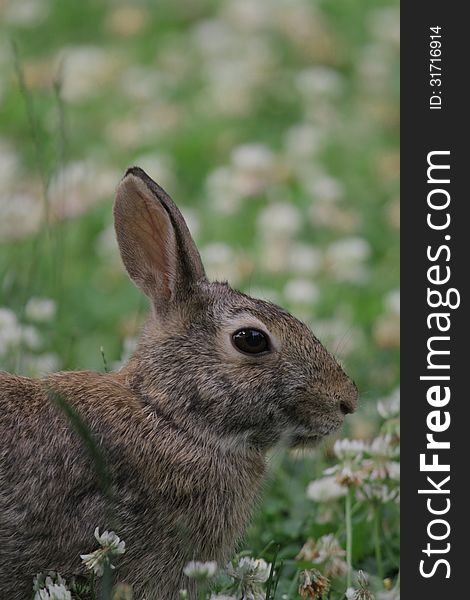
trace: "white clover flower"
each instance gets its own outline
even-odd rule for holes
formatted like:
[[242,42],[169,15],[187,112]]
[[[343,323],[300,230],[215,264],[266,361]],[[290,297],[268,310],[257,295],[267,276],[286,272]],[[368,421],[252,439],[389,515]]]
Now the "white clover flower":
[[23,362],[28,373],[32,376],[40,376],[49,373],[58,371],[60,367],[60,361],[58,356],[54,353],[42,353],[44,354],[23,356]]
[[263,559],[255,559],[251,557],[242,557],[238,563],[238,573],[244,575],[249,575],[252,581],[262,583],[266,582],[269,576],[270,569],[270,565]]
[[121,116],[113,120],[111,119],[107,122],[104,129],[106,138],[109,144],[117,144],[130,149],[134,149],[151,140],[155,139],[155,135],[159,135],[164,132],[174,129],[179,121],[181,110],[180,108],[166,100],[161,100],[156,103],[150,104],[143,104],[138,114],[132,114],[127,117]]
[[377,346],[381,348],[397,348],[400,344],[400,323],[398,315],[384,314],[379,316],[373,326],[373,337]]
[[112,531],[104,531],[100,536],[98,526],[95,530],[94,535],[101,547],[93,552],[89,554],[80,555],[80,557],[85,564],[86,568],[94,572],[98,576],[102,576],[107,565],[112,569],[116,568],[111,563],[112,558],[125,552],[125,542],[120,540],[120,538]]
[[[121,91],[126,97],[135,102],[142,102],[142,103],[161,100],[163,87],[168,83],[169,73],[163,73],[155,68],[150,69],[141,65],[133,65],[126,68],[121,74],[119,83]],[[131,160],[131,164],[142,164],[137,160]],[[146,171],[146,167],[142,167]]]
[[393,480],[399,481],[400,479],[400,463],[396,461],[390,461],[387,465],[387,469],[389,478]]
[[261,244],[257,258],[262,269],[269,273],[289,273],[288,254],[288,250],[291,242],[284,236],[281,237],[273,235],[269,232],[265,234]]
[[338,541],[336,537],[332,534],[327,534],[320,537],[317,542],[318,558],[318,562],[323,562],[328,559],[337,556],[341,557],[346,555],[345,550],[340,546]]
[[357,486],[361,484],[366,476],[364,468],[364,453],[367,449],[366,444],[361,440],[353,440],[346,439],[342,440],[337,440],[334,445],[333,450],[340,462],[332,467],[325,469],[324,473],[327,475],[335,475],[337,481],[340,485],[349,486]]
[[[84,563],[86,568],[91,571],[96,575],[100,577],[103,576],[105,567],[109,563],[107,557],[103,554],[102,550],[97,550],[93,552],[88,554],[80,555],[80,557]],[[113,569],[114,567],[111,563],[109,568]]]
[[8,2],[5,7],[3,16],[6,24],[22,27],[31,27],[39,25],[46,17],[50,10],[50,4],[44,0],[15,0],[15,2]]
[[352,440],[345,438],[336,440],[333,449],[334,453],[338,459],[342,459],[351,458],[361,460],[364,453],[368,448],[367,444],[362,440]]
[[44,213],[44,205],[40,198],[40,192],[38,188],[33,191],[20,191],[9,193],[3,190],[0,196],[0,237],[3,239],[13,239],[21,237],[34,232],[38,229],[43,219]]
[[400,314],[400,290],[393,290],[387,294],[384,298],[384,304],[387,311],[393,314],[398,315]]
[[400,600],[400,589],[398,588],[399,589],[395,589],[379,592],[377,598],[379,600]]
[[161,186],[166,189],[172,186],[174,182],[174,167],[172,158],[168,155],[163,153],[151,153],[147,154],[142,154],[137,157],[131,162],[140,166],[153,179]]
[[265,237],[271,236],[275,237],[280,236],[285,236],[290,237],[299,231],[302,224],[302,217],[298,208],[291,203],[285,202],[275,202],[270,204],[259,213],[257,221],[257,226],[260,233]]
[[341,93],[343,89],[343,80],[341,74],[337,71],[331,68],[322,66],[312,67],[300,71],[295,80],[296,87],[306,100],[314,98],[317,99],[323,97],[329,98],[338,97]]
[[200,21],[194,28],[196,48],[205,58],[201,72],[206,84],[199,98],[201,110],[206,113],[211,113],[244,115],[249,114],[253,108],[254,93],[259,85],[265,82],[274,62],[270,44],[267,39],[254,36],[244,35],[219,19]]
[[392,441],[390,434],[376,436],[369,445],[368,450],[369,453],[378,457],[391,458],[395,457],[399,455],[399,449],[391,443]]
[[62,92],[64,99],[73,102],[80,101],[98,95],[104,84],[112,80],[119,72],[119,66],[116,53],[111,52],[98,46],[87,45],[67,46],[60,54],[57,60],[63,60],[63,81]]
[[400,14],[398,9],[390,6],[372,11],[368,19],[368,23],[369,29],[372,35],[383,44],[384,42],[394,46],[398,46],[400,41]]
[[108,532],[106,529],[100,536],[98,526],[95,530],[94,535],[99,544],[104,548],[108,548],[115,554],[123,554],[125,551],[125,542],[120,540],[120,538],[112,531]]
[[360,488],[357,489],[356,494],[357,498],[362,501],[373,502],[379,502],[383,504],[390,502],[399,502],[400,492],[399,488],[392,488],[384,484],[378,483],[363,483]]
[[17,325],[17,319],[15,313],[11,309],[0,307],[0,331],[12,328]]
[[56,304],[54,300],[47,298],[32,297],[28,301],[25,307],[25,315],[30,321],[41,322],[50,321],[55,316],[56,310]]
[[301,123],[291,127],[286,133],[284,142],[286,151],[290,159],[295,158],[307,158],[320,149],[323,141],[323,136],[317,128],[309,123]]
[[337,483],[335,476],[329,476],[313,481],[308,485],[307,492],[308,497],[318,502],[326,502],[345,496],[347,492],[346,488]]
[[230,165],[218,167],[209,173],[206,180],[206,188],[213,207],[219,212],[226,214],[233,214],[238,210],[242,199],[264,192],[275,176],[274,157],[270,149],[260,144],[246,144],[233,148]]
[[388,479],[392,479],[398,481],[400,477],[400,470],[399,463],[395,461],[391,461],[387,460],[382,457],[375,457],[371,459],[364,459],[363,464],[363,468],[366,479],[371,482],[378,481],[383,481]]
[[209,278],[213,280],[223,281],[228,280],[232,282],[239,280],[240,276],[238,269],[238,265],[233,248],[227,244],[222,242],[216,242],[207,245],[201,248],[201,255]]
[[240,171],[244,171],[270,174],[274,165],[274,156],[271,150],[265,145],[257,143],[252,143],[250,144],[245,144],[235,147],[232,152],[231,159],[233,166]]
[[19,323],[14,312],[6,308],[0,308],[0,356],[7,354],[12,349],[17,348],[23,344],[30,349],[37,349],[41,342],[39,333],[34,326],[26,326]]
[[388,48],[377,42],[373,42],[362,47],[358,59],[358,72],[362,80],[362,85],[368,89],[371,96],[374,91],[385,95],[389,89],[390,79],[389,74],[392,67],[390,60],[391,56]]
[[138,34],[145,25],[148,20],[148,13],[143,7],[128,5],[121,5],[119,4],[111,10],[106,20],[106,27],[119,38],[126,37],[130,37]]
[[323,261],[323,257],[320,250],[308,244],[299,242],[293,244],[289,247],[288,264],[290,270],[295,273],[308,274],[312,274],[317,273],[320,269]]
[[119,179],[119,174],[116,169],[104,163],[83,160],[67,162],[52,178],[49,187],[49,197],[51,209],[58,218],[73,217],[84,212],[99,201],[110,196],[114,193],[115,181]]
[[42,588],[50,584],[55,583],[59,584],[66,585],[66,580],[57,572],[53,571],[49,571],[45,573],[38,573],[33,579],[33,591],[37,591]]
[[[17,153],[11,145],[0,139],[0,185],[2,189],[7,189],[16,180],[19,164],[19,158]],[[0,64],[2,63],[1,54],[0,52]]]
[[365,478],[366,474],[359,464],[348,461],[343,462],[345,463],[341,463],[329,468],[324,471],[326,475],[335,475],[336,479],[340,485],[349,486],[357,486],[361,485]]
[[270,16],[269,6],[263,2],[255,2],[252,0],[230,0],[223,8],[224,19],[233,24],[242,31],[256,31],[265,26],[269,22]]
[[383,480],[391,478],[395,479],[399,479],[399,472],[396,467],[397,463],[394,459],[398,458],[400,453],[399,447],[395,442],[390,433],[386,433],[378,436],[372,440],[367,450],[368,457],[363,460],[363,467],[367,475],[367,479],[371,481],[379,480]]
[[227,48],[232,42],[233,38],[230,28],[222,19],[214,18],[202,19],[197,21],[191,30],[191,35],[195,44],[197,49],[206,56],[216,56],[227,52]]
[[298,593],[303,598],[308,598],[306,597],[321,599],[329,591],[330,583],[327,577],[326,577],[316,569],[310,569],[306,570],[300,571],[299,576],[299,584]]
[[[320,227],[332,229],[334,231],[343,234],[352,232],[357,229],[358,219],[358,215],[350,210],[342,208],[335,203],[325,200],[319,200],[312,203],[309,210],[309,218],[314,227]],[[356,281],[365,270],[363,265],[355,266],[353,274],[345,275],[343,271],[338,272],[338,267],[332,264],[331,259],[328,255],[328,251],[325,252],[325,266],[340,280]]]
[[265,600],[266,596],[266,594],[264,590],[260,589],[249,589],[244,592],[243,596],[243,600]]
[[275,159],[271,150],[267,147],[261,144],[245,144],[234,148],[231,157],[231,183],[235,191],[239,197],[246,197],[258,194],[264,191],[273,180],[275,175]]
[[211,600],[238,600],[235,596],[224,594],[211,594],[210,599]]
[[339,200],[343,196],[344,192],[343,186],[340,181],[328,175],[322,175],[314,178],[312,181],[310,188],[311,193],[315,195],[320,201],[334,202]]
[[187,564],[183,570],[184,574],[190,578],[201,579],[206,579],[214,577],[217,571],[217,562],[213,561],[204,562],[196,561],[192,561]]
[[33,591],[35,591],[34,600],[72,600],[71,592],[68,590],[65,579],[60,576],[60,574],[51,571],[46,574],[42,573],[35,576],[33,582]]
[[371,252],[369,243],[364,238],[356,237],[350,237],[341,239],[333,243],[329,248],[330,259],[339,261],[340,259],[351,261],[364,261],[369,257]]
[[364,238],[358,237],[348,237],[335,241],[327,247],[325,258],[329,269],[335,278],[339,281],[349,281],[355,283],[364,283],[367,278],[368,272],[366,268],[366,262],[371,253],[370,245]]
[[368,577],[361,569],[358,573],[357,578],[359,588],[354,590],[354,595],[347,597],[355,600],[374,600],[374,595],[370,592],[369,588],[369,584]]
[[250,114],[253,103],[253,89],[257,83],[258,75],[252,65],[247,64],[241,56],[237,58],[220,58],[207,64],[206,74],[207,82],[203,104],[204,110],[227,115],[245,115]]
[[36,592],[34,600],[72,600],[71,592],[63,585],[53,584],[48,584],[47,589],[43,589]]
[[28,349],[34,350],[38,349],[41,344],[41,338],[38,330],[34,326],[30,325],[22,325],[20,329],[21,331],[21,340],[25,345]]
[[334,577],[341,577],[346,573],[348,568],[346,562],[342,559],[346,554],[345,550],[341,547],[336,537],[332,534],[321,536],[318,540],[308,539],[297,556],[297,560],[304,560],[318,564],[323,564],[322,571],[327,578]]
[[223,264],[228,263],[232,260],[234,255],[233,248],[227,244],[223,243],[213,243],[204,247],[201,251],[203,255],[205,260],[209,263],[215,262],[213,263]]
[[255,559],[251,557],[241,557],[236,565],[229,564],[226,568],[226,572],[234,581],[230,591],[235,592],[237,597],[241,597],[246,600],[264,600],[266,594],[262,586],[268,579],[271,567],[272,566],[262,559]]
[[386,397],[382,399],[377,402],[377,409],[380,416],[384,419],[389,419],[394,418],[398,416],[400,411],[400,392],[399,387]]
[[268,0],[266,3],[270,21],[272,21],[274,31],[277,31],[300,51],[307,56],[311,57],[312,45],[320,51],[324,44],[328,42],[329,36],[325,25],[323,16],[319,8],[319,3],[310,2],[303,0]]
[[206,176],[205,187],[207,195],[210,201],[211,207],[220,214],[229,215],[236,213],[240,207],[242,196],[236,185],[234,172],[232,167],[222,166],[213,170]]
[[319,291],[317,286],[313,282],[308,279],[302,278],[297,278],[289,280],[286,284],[283,291],[284,296],[287,301],[294,304],[302,304],[309,305],[315,302],[319,296]]

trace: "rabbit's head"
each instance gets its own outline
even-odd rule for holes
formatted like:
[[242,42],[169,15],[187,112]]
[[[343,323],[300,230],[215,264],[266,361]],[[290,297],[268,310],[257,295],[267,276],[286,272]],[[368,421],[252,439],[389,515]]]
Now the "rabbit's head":
[[132,385],[150,407],[172,427],[197,435],[237,445],[252,446],[264,449],[283,441],[291,446],[312,444],[340,427],[346,414],[354,411],[357,403],[357,389],[334,358],[304,324],[276,305],[250,297],[233,289],[226,283],[208,282],[199,254],[181,214],[169,196],[139,168],[128,169],[118,188],[114,210],[116,232],[122,258],[130,277],[150,299],[152,310],[135,355],[131,361]]

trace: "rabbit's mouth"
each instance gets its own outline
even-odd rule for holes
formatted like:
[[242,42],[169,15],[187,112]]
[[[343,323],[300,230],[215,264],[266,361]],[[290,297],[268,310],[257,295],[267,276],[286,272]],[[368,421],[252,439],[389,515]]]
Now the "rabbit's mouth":
[[295,434],[291,439],[289,445],[292,449],[299,448],[314,448],[324,439],[325,435],[317,434]]
[[325,437],[321,435],[311,434],[313,435],[296,435],[290,440],[289,447],[292,449],[313,448],[317,446]]
[[335,432],[339,429],[341,422],[332,421],[326,425],[325,424],[321,427],[315,430],[304,427],[300,427],[292,432],[289,441],[289,446],[292,448],[311,448],[315,447],[329,435]]

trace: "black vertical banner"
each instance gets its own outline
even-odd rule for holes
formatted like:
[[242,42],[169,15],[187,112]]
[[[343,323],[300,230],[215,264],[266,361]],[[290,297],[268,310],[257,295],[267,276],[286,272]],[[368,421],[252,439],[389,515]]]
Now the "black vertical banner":
[[422,3],[402,2],[401,87],[402,135],[401,140],[402,202],[401,272],[402,276],[402,524],[401,583],[402,596],[405,600],[469,598],[468,585],[470,573],[466,540],[470,537],[470,472],[469,455],[470,433],[470,350],[469,301],[470,260],[469,195],[467,180],[470,174],[467,141],[470,132],[466,43],[470,36],[463,3],[430,0]]

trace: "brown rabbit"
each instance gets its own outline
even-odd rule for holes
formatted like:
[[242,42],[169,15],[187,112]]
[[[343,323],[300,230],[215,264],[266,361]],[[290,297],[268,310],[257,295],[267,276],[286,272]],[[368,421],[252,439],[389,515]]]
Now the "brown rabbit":
[[[81,569],[79,554],[91,550],[95,526],[113,528],[126,543],[126,553],[119,558],[119,579],[132,584],[137,600],[176,600],[179,588],[189,588],[192,599],[196,592],[181,571],[189,560],[215,560],[221,563],[229,557],[248,522],[264,476],[266,450],[281,442],[291,446],[311,445],[340,426],[346,413],[354,412],[358,398],[355,385],[307,327],[284,310],[231,289],[227,283],[208,282],[198,252],[180,212],[167,194],[139,168],[130,168],[118,187],[114,209],[116,232],[122,259],[132,280],[150,299],[152,310],[134,355],[118,373],[62,372],[37,380],[0,373],[0,598],[28,599],[34,574],[52,568],[67,577]],[[62,399],[83,419],[106,460],[112,500],[106,500],[95,463],[82,439],[52,397]]]

